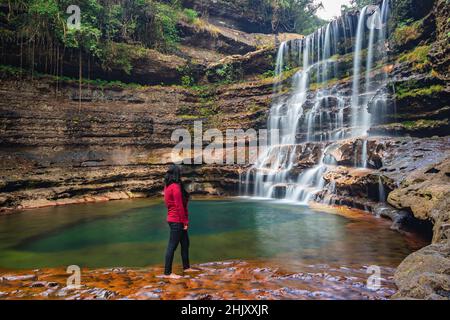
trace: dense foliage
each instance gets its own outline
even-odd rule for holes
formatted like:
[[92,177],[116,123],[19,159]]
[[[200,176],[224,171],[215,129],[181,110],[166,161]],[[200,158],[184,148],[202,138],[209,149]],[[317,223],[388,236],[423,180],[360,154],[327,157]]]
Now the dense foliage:
[[68,29],[66,22],[67,17],[66,8],[74,2],[70,0],[33,0],[29,1],[17,0],[1,0],[1,4],[11,9],[3,18],[2,36],[15,31],[17,36],[25,41],[31,41],[41,44],[51,44],[58,43],[66,47],[80,48],[97,56],[101,57],[105,45],[109,42],[139,42],[146,47],[155,47],[162,50],[169,50],[178,40],[176,26],[181,8],[177,2],[162,3],[150,0],[81,0],[76,2],[81,9],[81,29]]
[[255,12],[255,14],[267,19],[271,22],[273,32],[296,32],[302,34],[307,34],[311,33],[326,22],[316,16],[317,10],[321,7],[321,3],[313,0],[245,0],[247,8]]
[[369,5],[378,3],[377,2],[377,0],[351,0],[349,6],[345,5],[342,6],[342,9],[344,12],[353,10],[357,9],[361,9],[366,6]]
[[[140,57],[149,48],[167,53],[176,51],[180,39],[177,25],[180,20],[193,24],[200,16],[195,10],[182,7],[184,2],[179,0],[77,0],[76,4],[81,10],[81,24],[79,29],[68,28],[67,21],[70,14],[66,12],[67,8],[75,3],[71,0],[0,0],[0,41],[7,54],[12,52],[20,52],[20,67],[40,65],[40,71],[56,74],[62,74],[61,69],[68,54],[73,58],[79,55],[80,75],[86,66],[81,66],[82,62],[89,64],[89,58],[98,62],[104,70],[119,69],[129,74],[132,68],[132,60]],[[314,0],[239,0],[244,12],[252,8],[255,15],[259,15],[271,23],[273,32],[297,32],[305,34],[311,32],[324,22],[314,15],[319,6]],[[15,53],[7,59],[15,59]],[[19,65],[15,60],[13,64]]]
[[[74,2],[70,0],[0,0],[1,7],[9,9],[3,12],[1,31],[2,38],[8,35],[12,36],[12,31],[18,31],[17,35],[25,40],[41,43],[53,43],[60,42],[63,46],[81,48],[100,57],[102,53],[102,45],[109,41],[122,42],[140,42],[146,47],[155,47],[160,50],[170,50],[176,45],[178,38],[176,24],[182,15],[187,21],[192,22],[197,18],[197,13],[191,9],[183,9],[180,0],[155,1],[151,0],[81,0],[76,3],[81,9],[82,26],[80,30],[68,30],[66,24],[66,8]],[[314,0],[245,0],[247,8],[251,8],[272,21],[273,31],[283,31],[305,33],[312,31],[324,22],[314,15],[320,5],[314,4]]]

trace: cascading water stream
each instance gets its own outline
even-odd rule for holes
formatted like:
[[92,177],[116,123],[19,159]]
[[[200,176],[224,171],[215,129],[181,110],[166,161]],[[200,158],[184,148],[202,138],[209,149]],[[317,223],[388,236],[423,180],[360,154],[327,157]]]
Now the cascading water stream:
[[[359,162],[354,166],[367,167],[367,143],[366,136],[371,124],[371,115],[369,111],[369,104],[386,83],[387,77],[383,76],[381,81],[372,79],[375,62],[379,63],[385,56],[384,50],[377,50],[376,45],[384,45],[386,37],[385,25],[388,13],[388,0],[384,0],[380,13],[377,6],[367,6],[362,9],[358,18],[348,15],[331,22],[314,33],[301,39],[282,43],[278,51],[275,71],[277,79],[281,80],[286,67],[295,64],[299,69],[293,77],[291,94],[287,97],[283,96],[283,84],[279,80],[274,86],[275,95],[268,121],[269,132],[278,131],[279,139],[270,140],[268,147],[255,164],[245,175],[245,195],[266,198],[279,198],[305,204],[314,199],[314,195],[325,187],[323,176],[329,167],[336,165],[334,158],[328,154],[334,143],[347,138],[364,137],[360,152],[361,156]],[[353,49],[353,75],[351,96],[339,86],[340,57],[349,52],[347,42],[357,35],[350,47]],[[306,170],[298,165],[299,158],[306,154],[319,154],[317,164]],[[369,15],[375,22],[371,24],[378,28],[369,28],[369,34],[367,38],[367,19]]]

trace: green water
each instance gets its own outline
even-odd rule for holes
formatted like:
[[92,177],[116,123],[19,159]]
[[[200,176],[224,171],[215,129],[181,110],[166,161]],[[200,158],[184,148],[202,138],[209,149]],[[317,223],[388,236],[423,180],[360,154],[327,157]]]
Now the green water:
[[[190,202],[190,219],[191,261],[195,263],[233,259],[267,259],[288,264],[297,262],[337,264],[376,264],[395,267],[411,250],[401,235],[389,229],[387,223],[378,219],[359,221],[332,214],[315,211],[307,207],[264,201],[231,199],[195,201]],[[154,200],[131,200],[47,208],[28,211],[13,215],[0,217],[0,268],[34,268],[76,265],[83,267],[136,267],[162,264],[168,237],[168,226],[165,221],[166,209],[162,203]],[[174,263],[180,262],[178,249]]]

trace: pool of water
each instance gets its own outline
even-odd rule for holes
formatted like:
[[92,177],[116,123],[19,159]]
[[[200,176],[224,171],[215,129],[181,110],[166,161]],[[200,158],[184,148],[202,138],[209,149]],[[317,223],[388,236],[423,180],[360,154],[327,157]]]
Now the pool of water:
[[[297,263],[307,263],[377,265],[396,267],[413,249],[405,237],[389,229],[389,222],[367,214],[341,215],[301,206],[269,201],[242,199],[227,199],[223,200],[199,200],[190,202],[190,221],[191,259],[193,263],[234,259],[267,260],[293,266]],[[102,267],[138,267],[162,264],[168,237],[168,226],[165,221],[166,211],[164,204],[156,200],[143,199],[125,201],[43,208],[0,217],[0,268],[13,269],[51,267],[74,265],[93,268]],[[179,249],[176,254],[175,264],[180,262]]]

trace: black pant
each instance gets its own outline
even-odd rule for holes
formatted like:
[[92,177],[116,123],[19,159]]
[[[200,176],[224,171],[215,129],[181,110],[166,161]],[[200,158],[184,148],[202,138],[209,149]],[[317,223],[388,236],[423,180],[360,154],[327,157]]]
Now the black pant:
[[172,266],[174,255],[179,243],[181,244],[181,254],[183,266],[183,269],[190,269],[189,258],[189,239],[187,230],[184,230],[184,225],[181,223],[177,223],[169,222],[170,232],[170,236],[165,258],[165,275],[170,275],[172,272]]

